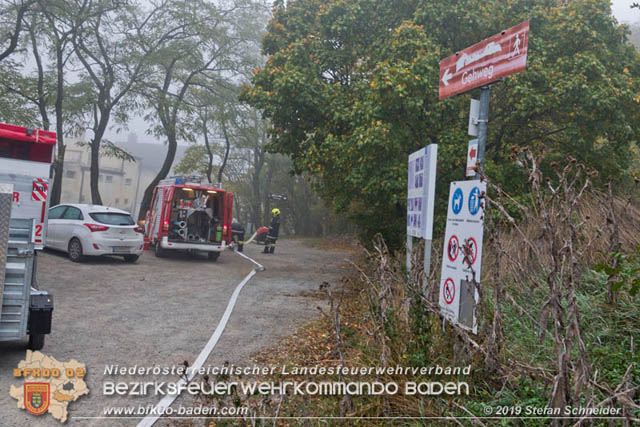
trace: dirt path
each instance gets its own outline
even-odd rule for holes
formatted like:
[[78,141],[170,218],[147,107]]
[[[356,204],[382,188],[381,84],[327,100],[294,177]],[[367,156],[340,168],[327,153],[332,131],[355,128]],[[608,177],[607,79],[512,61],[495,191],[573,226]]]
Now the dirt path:
[[[114,379],[104,375],[105,366],[110,365],[150,367],[157,366],[168,367],[194,361],[216,327],[235,287],[254,268],[249,262],[230,252],[224,252],[216,263],[177,254],[167,259],[158,259],[147,251],[136,265],[126,264],[118,259],[94,259],[81,264],[71,263],[62,253],[46,252],[39,256],[38,277],[41,288],[49,290],[56,298],[52,334],[48,336],[43,352],[61,361],[74,359],[86,364],[88,371],[86,381],[91,393],[70,404],[68,425],[135,425],[138,420],[79,419],[78,417],[100,417],[106,406],[153,405],[160,399],[154,396],[127,398],[103,395],[104,382]],[[253,353],[292,333],[298,325],[317,316],[317,306],[322,302],[310,296],[323,281],[337,282],[350,252],[314,249],[298,239],[280,239],[275,255],[261,254],[261,246],[251,245],[245,248],[245,253],[265,266],[267,270],[256,275],[243,289],[225,332],[205,365],[220,366],[226,362],[240,364]],[[59,423],[49,415],[36,417],[16,408],[16,401],[9,396],[10,385],[20,385],[21,381],[13,379],[13,370],[25,355],[24,343],[0,343],[0,419],[9,420],[13,426],[49,426]],[[175,377],[116,377],[116,381],[176,381]]]

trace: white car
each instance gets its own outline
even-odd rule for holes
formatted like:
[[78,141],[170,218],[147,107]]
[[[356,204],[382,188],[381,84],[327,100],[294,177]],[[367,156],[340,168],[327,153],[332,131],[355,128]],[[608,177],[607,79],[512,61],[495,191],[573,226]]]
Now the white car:
[[122,210],[104,206],[83,204],[61,204],[50,209],[47,228],[46,247],[67,252],[71,261],[78,262],[85,256],[117,255],[123,256],[125,261],[133,263],[137,260],[143,251],[143,229],[137,225],[130,214]]

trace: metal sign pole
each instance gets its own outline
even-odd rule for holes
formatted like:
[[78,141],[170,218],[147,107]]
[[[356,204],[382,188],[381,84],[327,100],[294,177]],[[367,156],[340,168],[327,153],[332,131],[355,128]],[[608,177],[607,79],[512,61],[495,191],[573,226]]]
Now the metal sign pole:
[[413,238],[411,235],[407,235],[407,244],[406,259],[406,263],[407,271],[410,275],[411,269],[411,260],[413,249]]
[[424,256],[424,269],[425,275],[423,285],[423,293],[427,299],[429,298],[428,289],[428,280],[430,273],[431,251],[432,239],[425,239]]
[[[488,85],[481,88],[480,102],[480,106],[478,120],[478,153],[479,171],[484,173],[484,162],[487,133],[489,109],[489,105],[491,90],[491,86]],[[476,174],[476,179],[479,179],[480,174]]]

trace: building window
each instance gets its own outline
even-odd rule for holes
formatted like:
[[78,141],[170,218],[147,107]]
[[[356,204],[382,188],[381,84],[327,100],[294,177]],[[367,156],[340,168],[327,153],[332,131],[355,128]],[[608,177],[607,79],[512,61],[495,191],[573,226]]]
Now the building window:
[[111,175],[106,175],[106,182],[108,183],[112,183],[113,181],[113,176]]
[[65,172],[65,176],[68,178],[75,178],[76,172],[73,170],[68,170]]
[[124,205],[128,205],[129,203],[129,199],[125,198],[124,201]]
[[125,185],[130,186],[132,183],[132,179],[130,178],[126,178],[125,181]]

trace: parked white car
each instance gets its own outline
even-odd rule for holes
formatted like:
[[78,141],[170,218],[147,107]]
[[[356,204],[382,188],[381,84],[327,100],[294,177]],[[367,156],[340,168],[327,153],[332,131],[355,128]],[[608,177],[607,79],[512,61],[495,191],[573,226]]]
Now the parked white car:
[[47,231],[46,247],[67,252],[71,261],[78,262],[85,256],[117,255],[122,256],[126,262],[135,262],[144,250],[143,231],[135,222],[130,213],[122,210],[104,206],[83,204],[61,204],[50,209]]

